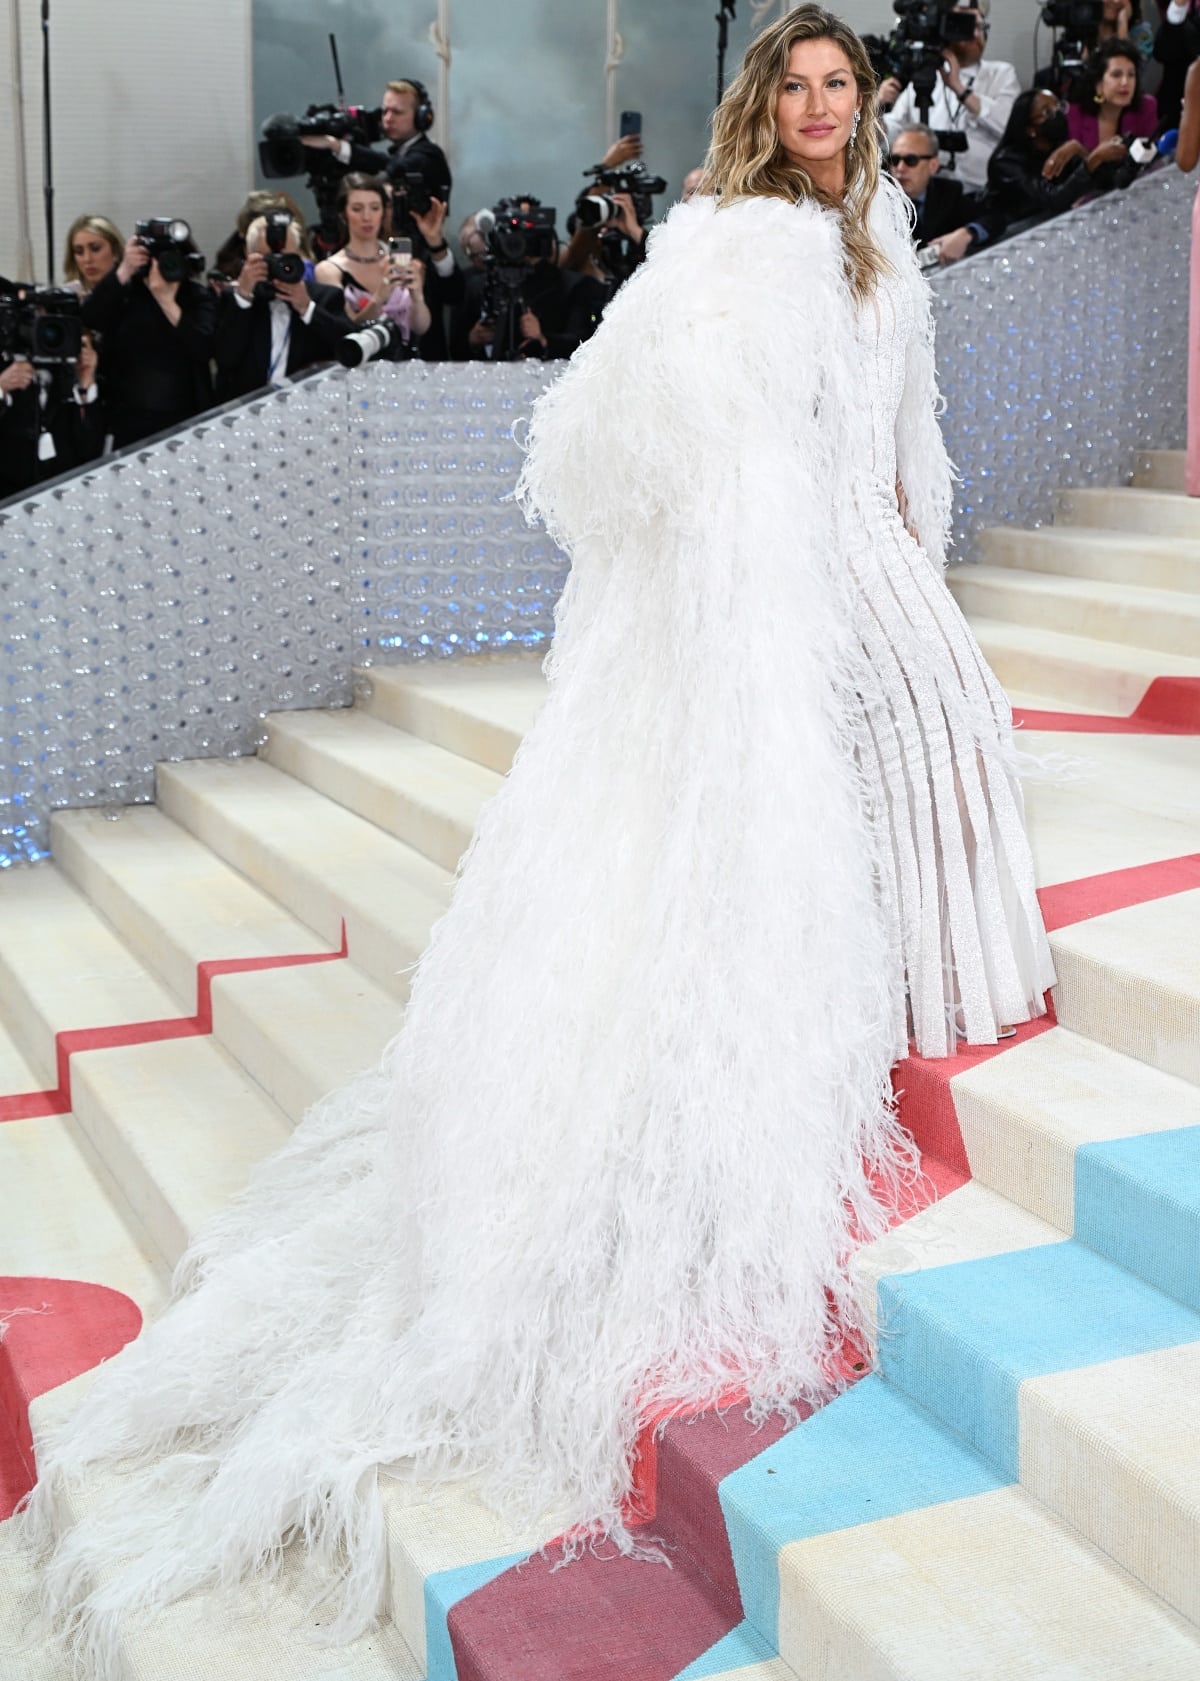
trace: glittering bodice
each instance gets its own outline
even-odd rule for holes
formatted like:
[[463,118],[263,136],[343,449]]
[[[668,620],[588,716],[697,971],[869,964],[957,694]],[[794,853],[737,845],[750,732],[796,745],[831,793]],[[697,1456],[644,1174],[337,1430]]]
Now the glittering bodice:
[[896,479],[896,420],[903,393],[908,342],[915,328],[914,303],[910,289],[893,276],[881,277],[872,296],[857,310],[856,333],[861,355],[863,410],[867,423],[863,446],[863,467],[891,491]]

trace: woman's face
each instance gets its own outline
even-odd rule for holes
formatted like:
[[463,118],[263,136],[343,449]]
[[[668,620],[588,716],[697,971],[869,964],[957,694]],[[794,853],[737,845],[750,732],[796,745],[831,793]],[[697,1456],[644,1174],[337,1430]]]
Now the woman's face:
[[1122,57],[1114,57],[1108,63],[1098,86],[1098,91],[1103,102],[1123,107],[1128,106],[1133,98],[1136,86],[1136,70],[1133,62]]
[[345,211],[350,243],[361,247],[378,240],[383,218],[383,207],[378,193],[366,190],[355,190],[348,195]]
[[116,261],[116,256],[107,239],[99,232],[86,227],[79,230],[73,238],[71,248],[75,264],[85,287],[90,290],[114,268]]
[[827,38],[794,43],[790,49],[787,70],[777,96],[775,114],[780,143],[789,160],[802,166],[826,162],[845,150],[850,138],[860,99],[851,64],[842,48]]

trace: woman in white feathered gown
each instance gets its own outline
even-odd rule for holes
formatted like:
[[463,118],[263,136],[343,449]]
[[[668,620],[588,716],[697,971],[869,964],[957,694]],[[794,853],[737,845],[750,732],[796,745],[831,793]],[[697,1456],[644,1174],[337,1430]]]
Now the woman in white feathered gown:
[[[41,1477],[21,1525],[46,1552],[47,1601],[90,1674],[112,1673],[127,1615],[273,1565],[296,1535],[341,1594],[333,1638],[352,1637],[379,1613],[387,1582],[379,1472],[416,1481],[474,1475],[486,1499],[580,1543],[600,1532],[637,1551],[623,1518],[638,1427],[669,1409],[699,1409],[740,1390],[758,1415],[835,1389],[841,1340],[858,1322],[844,1263],[853,1244],[883,1229],[890,1192],[916,1165],[889,1101],[889,1069],[913,1032],[921,1055],[940,1055],[1038,1012],[1052,977],[1014,774],[1009,709],[941,579],[952,482],[936,421],[929,301],[913,260],[902,197],[879,173],[871,70],[857,36],[811,5],[761,35],[716,116],[705,197],[673,209],[597,333],[535,407],[520,495],[571,554],[542,713],[480,825],[382,1067],[322,1103],[184,1258],[175,1305],[98,1376],[70,1426],[37,1443]],[[90,1473],[120,1465],[119,1491],[76,1519]]]

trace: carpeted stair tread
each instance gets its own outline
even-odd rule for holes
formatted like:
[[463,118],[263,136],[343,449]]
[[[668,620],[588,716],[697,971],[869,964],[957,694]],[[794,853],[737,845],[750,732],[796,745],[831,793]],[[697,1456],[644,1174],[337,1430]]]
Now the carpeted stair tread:
[[969,621],[980,646],[1004,688],[1053,697],[1056,705],[1073,709],[1126,716],[1134,711],[1153,679],[1162,676],[1200,677],[1200,657],[1142,649],[1131,644],[1110,642],[1030,625],[1018,625],[972,612]]
[[500,788],[500,775],[356,710],[336,712],[297,712],[273,715],[267,722],[267,740],[261,754],[266,760],[391,833],[449,871],[454,869],[470,838],[483,802]]
[[1200,598],[1178,591],[1149,587],[1144,583],[1066,577],[981,563],[952,569],[946,576],[952,592],[967,617],[981,617],[1181,656],[1194,658],[1200,650]]
[[1186,474],[1186,452],[1182,449],[1150,449],[1137,452],[1132,482],[1135,486],[1184,493]]
[[508,659],[462,661],[453,666],[420,664],[399,667],[375,666],[355,671],[356,703],[373,717],[501,774],[508,770],[519,742],[532,724],[546,694],[540,659]]
[[407,992],[407,970],[423,952],[433,923],[449,902],[451,873],[376,826],[259,758],[202,760],[159,766],[157,781],[158,807],[331,944],[338,944],[343,919],[353,961],[381,986],[403,999]]
[[1061,489],[1057,494],[1055,524],[1094,527],[1110,530],[1128,531],[1151,537],[1165,536],[1195,540],[1200,539],[1200,506],[1181,492],[1148,487],[1082,488]]
[[[1066,525],[1026,529],[1013,525],[988,528],[979,534],[977,548],[982,561],[991,567],[1009,568],[1074,580],[1095,580],[1193,594],[1200,592],[1200,538],[1149,537],[1142,534]],[[972,570],[969,564],[950,572],[951,578]]]

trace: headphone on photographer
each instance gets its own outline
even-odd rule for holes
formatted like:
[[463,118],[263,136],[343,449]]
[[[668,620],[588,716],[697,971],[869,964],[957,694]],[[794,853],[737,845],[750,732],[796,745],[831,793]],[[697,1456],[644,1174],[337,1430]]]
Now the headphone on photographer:
[[415,78],[408,75],[396,78],[388,87],[394,87],[401,84],[413,90],[415,96],[414,117],[414,129],[419,134],[425,134],[435,121],[435,113],[429,93],[424,84]]

